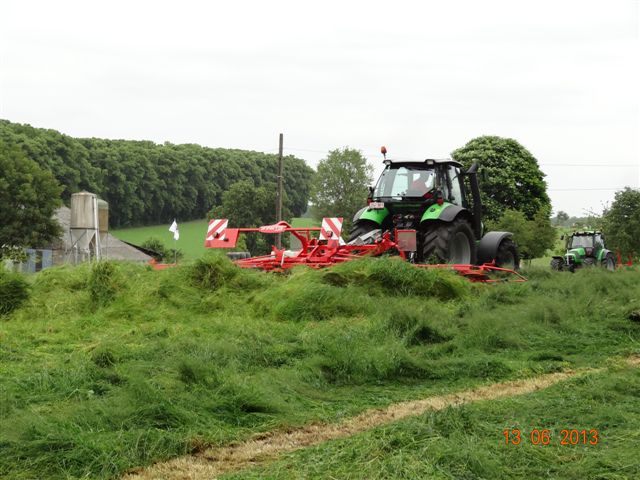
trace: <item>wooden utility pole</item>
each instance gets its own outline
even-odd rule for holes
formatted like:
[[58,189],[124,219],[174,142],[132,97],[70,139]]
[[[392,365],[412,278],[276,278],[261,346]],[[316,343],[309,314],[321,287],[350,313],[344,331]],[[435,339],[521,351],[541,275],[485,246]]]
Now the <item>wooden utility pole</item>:
[[[277,192],[276,215],[276,223],[282,221],[282,209],[283,187],[283,134],[280,132],[279,137],[278,169],[277,178]],[[276,234],[276,246],[278,249],[282,249],[282,234]]]

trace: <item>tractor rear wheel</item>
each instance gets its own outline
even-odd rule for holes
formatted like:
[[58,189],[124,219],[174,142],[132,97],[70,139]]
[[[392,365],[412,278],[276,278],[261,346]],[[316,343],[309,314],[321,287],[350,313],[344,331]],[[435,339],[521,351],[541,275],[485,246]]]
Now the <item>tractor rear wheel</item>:
[[520,266],[519,261],[519,257],[516,246],[512,239],[506,238],[500,243],[495,260],[496,267],[505,268],[514,270],[518,270]]
[[369,221],[360,221],[355,223],[354,223],[350,230],[350,231],[347,243],[351,242],[360,236],[380,228],[381,227],[373,222]]
[[608,270],[610,271],[614,271],[616,267],[616,260],[613,254],[608,252],[602,262],[602,266]]
[[434,261],[438,263],[473,264],[476,262],[476,245],[475,236],[469,222],[461,218],[458,218],[451,222],[440,222],[429,224],[422,234],[422,254],[424,263]]
[[583,260],[583,266],[586,267],[591,267],[595,266],[597,262],[596,258],[592,257],[585,257]]
[[561,259],[557,258],[553,258],[550,263],[550,265],[551,269],[559,271],[562,270],[563,262]]

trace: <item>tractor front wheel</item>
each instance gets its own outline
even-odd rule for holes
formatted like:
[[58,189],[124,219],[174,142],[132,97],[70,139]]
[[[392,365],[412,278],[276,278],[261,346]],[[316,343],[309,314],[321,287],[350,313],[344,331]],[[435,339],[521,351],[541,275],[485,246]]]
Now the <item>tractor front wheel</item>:
[[557,271],[561,271],[563,266],[563,262],[562,259],[558,258],[553,258],[550,263],[551,270],[552,269]]
[[369,221],[358,221],[353,224],[350,231],[347,243],[348,243],[365,234],[377,229],[380,229],[380,226],[379,226],[373,222]]
[[424,262],[429,263],[475,264],[476,260],[476,245],[475,236],[469,222],[460,217],[449,223],[440,222],[429,224],[423,232],[422,239],[422,254]]

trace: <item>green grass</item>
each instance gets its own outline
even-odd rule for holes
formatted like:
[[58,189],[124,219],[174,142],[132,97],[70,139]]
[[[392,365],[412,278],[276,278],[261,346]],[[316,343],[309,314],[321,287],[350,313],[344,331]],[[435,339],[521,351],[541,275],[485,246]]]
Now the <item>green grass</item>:
[[639,351],[640,273],[634,269],[612,273],[595,269],[568,276],[543,269],[529,269],[527,284],[474,285],[448,272],[417,269],[394,258],[352,261],[321,272],[300,268],[285,276],[237,269],[224,257],[214,254],[174,269],[156,272],[145,266],[122,264],[52,268],[30,277],[30,299],[0,320],[0,424],[0,478],[115,478],[129,468],[245,438],[254,433],[316,421],[333,422],[372,407],[509,378],[526,377],[556,370],[602,364],[609,357]]
[[[176,247],[184,252],[184,260],[194,260],[202,256],[207,250],[204,246],[205,237],[207,230],[208,220],[195,220],[193,221],[179,223],[180,238],[176,243]],[[174,248],[173,234],[168,230],[169,224],[165,225],[161,225],[129,228],[115,230],[111,232],[116,238],[138,245],[139,245],[150,238],[155,237],[163,241],[168,248]],[[293,218],[292,225],[298,227],[318,227],[320,223],[310,218]]]
[[[198,258],[204,254],[206,250],[204,244],[208,224],[207,219],[178,223],[180,238],[175,243],[175,247],[183,251],[185,260],[192,260]],[[169,249],[174,247],[173,233],[168,231],[170,224],[162,225],[128,228],[115,230],[111,232],[116,238],[138,245],[152,237],[160,239]]]
[[292,220],[292,226],[297,227],[306,228],[315,227],[319,227],[321,222],[309,217],[297,217]]
[[[614,365],[606,372],[573,379],[534,394],[466,405],[426,414],[364,432],[353,437],[327,443],[286,455],[276,462],[263,467],[224,476],[228,479],[286,479],[295,478],[386,479],[391,478],[414,479],[517,479],[547,478],[579,480],[589,478],[623,479],[640,478],[640,462],[636,461],[640,435],[640,369]],[[506,444],[503,430],[522,432],[520,445]],[[586,438],[579,435],[577,445],[571,445],[571,438],[561,430],[587,430]],[[548,445],[541,444],[537,431],[549,430]],[[595,435],[590,430],[597,430],[597,443]]]

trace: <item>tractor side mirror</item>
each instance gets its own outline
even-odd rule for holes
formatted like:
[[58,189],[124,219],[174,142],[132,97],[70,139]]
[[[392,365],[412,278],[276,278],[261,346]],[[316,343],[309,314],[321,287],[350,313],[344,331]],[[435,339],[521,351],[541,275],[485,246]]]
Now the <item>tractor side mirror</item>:
[[373,194],[375,187],[373,186],[368,186],[369,195],[370,197],[374,195]]
[[564,240],[565,239],[565,235],[563,233],[560,238],[560,240]]

